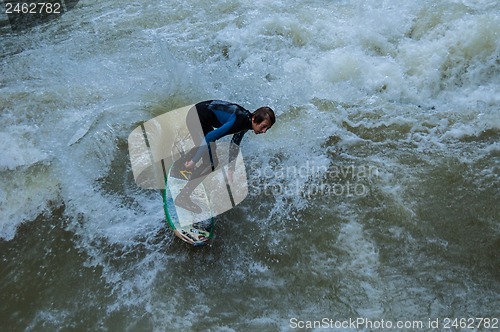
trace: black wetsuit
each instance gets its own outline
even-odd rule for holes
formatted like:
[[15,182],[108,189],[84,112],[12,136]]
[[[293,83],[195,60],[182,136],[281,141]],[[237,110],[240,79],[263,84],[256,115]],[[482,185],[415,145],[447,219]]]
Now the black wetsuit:
[[229,166],[234,172],[234,163],[231,163],[237,156],[239,145],[245,133],[252,128],[252,115],[249,111],[238,105],[224,101],[216,100],[209,100],[197,104],[188,111],[186,122],[191,136],[195,145],[191,159],[195,163],[202,159],[202,164],[194,169],[188,181],[175,200],[176,205],[196,213],[202,212],[201,208],[188,197],[194,190],[204,179],[208,175],[217,167],[218,161],[216,157],[216,148],[215,141],[224,136],[232,134],[234,135],[231,142],[229,154]]
[[[218,165],[212,156],[215,156],[215,144],[210,144],[224,136],[234,134],[231,143],[231,147],[238,146],[230,150],[229,162],[235,159],[239,145],[244,135],[252,126],[251,113],[247,110],[239,105],[219,100],[208,100],[196,104],[196,114],[192,113],[188,115],[187,122],[188,128],[195,144],[199,147],[196,153],[192,159],[196,164],[202,157],[204,165],[210,163],[212,166],[212,170]],[[199,131],[199,126],[195,125],[199,118],[202,132]]]

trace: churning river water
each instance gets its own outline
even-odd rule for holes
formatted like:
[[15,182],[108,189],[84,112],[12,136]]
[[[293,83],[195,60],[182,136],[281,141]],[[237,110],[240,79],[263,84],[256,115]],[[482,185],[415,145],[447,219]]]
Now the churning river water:
[[[358,330],[459,330],[462,322],[477,330],[499,330],[500,303],[500,4],[497,0],[389,1],[374,0],[248,1],[241,0],[193,1],[165,1],[83,0],[59,17],[22,29],[12,29],[3,9],[0,17],[0,328],[4,331],[286,331],[295,329]],[[126,140],[131,131],[145,121],[173,109],[208,99],[230,100],[252,110],[267,104],[277,112],[277,124],[263,136],[248,133],[241,144],[249,182],[249,195],[240,205],[216,218],[215,238],[205,247],[193,248],[179,240],[166,228],[160,191],[139,189],[132,175]]]

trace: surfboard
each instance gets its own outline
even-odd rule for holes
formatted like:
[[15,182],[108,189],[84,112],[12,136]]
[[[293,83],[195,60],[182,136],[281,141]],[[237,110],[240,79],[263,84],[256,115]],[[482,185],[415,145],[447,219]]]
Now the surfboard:
[[182,153],[180,158],[174,162],[169,169],[168,174],[165,178],[165,188],[163,191],[163,202],[166,219],[168,225],[175,235],[184,241],[194,246],[198,246],[205,245],[213,236],[214,220],[210,205],[209,198],[203,183],[198,186],[191,195],[191,200],[203,209],[201,213],[195,213],[178,206],[174,202],[177,196],[188,181],[191,172],[186,169],[184,165],[185,161],[190,159],[190,153],[186,154]]

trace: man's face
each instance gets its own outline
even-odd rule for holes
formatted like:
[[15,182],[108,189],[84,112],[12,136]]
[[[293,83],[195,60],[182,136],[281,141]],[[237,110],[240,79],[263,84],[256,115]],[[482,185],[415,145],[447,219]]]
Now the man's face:
[[270,121],[267,119],[263,120],[262,122],[258,124],[254,122],[254,119],[252,119],[252,129],[253,129],[255,134],[260,134],[264,133],[271,127],[270,125]]

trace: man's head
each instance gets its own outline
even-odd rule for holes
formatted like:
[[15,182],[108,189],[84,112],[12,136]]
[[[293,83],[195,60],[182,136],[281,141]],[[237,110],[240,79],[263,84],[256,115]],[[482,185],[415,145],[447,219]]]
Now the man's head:
[[275,116],[274,112],[270,107],[265,106],[257,109],[252,115],[252,128],[255,134],[259,134],[264,133],[275,124]]

